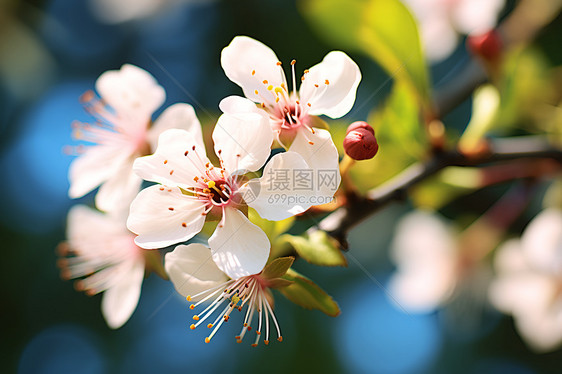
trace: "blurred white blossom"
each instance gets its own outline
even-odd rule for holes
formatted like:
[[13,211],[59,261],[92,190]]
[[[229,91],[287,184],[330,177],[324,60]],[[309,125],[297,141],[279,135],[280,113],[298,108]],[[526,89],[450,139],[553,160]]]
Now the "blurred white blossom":
[[546,209],[533,219],[525,230],[520,240],[514,239],[508,241],[498,249],[495,259],[495,267],[497,274],[497,279],[492,283],[489,294],[492,304],[500,310],[513,316],[517,330],[523,339],[534,349],[541,352],[553,350],[562,343],[562,211],[555,209]]
[[483,33],[493,28],[496,24],[498,16],[505,4],[505,0],[402,0],[412,11],[418,22],[420,34],[427,58],[432,61],[438,61],[444,59],[454,51],[459,39],[459,34]]
[[397,266],[397,270],[390,281],[390,292],[393,298],[404,308],[409,311],[420,312],[429,312],[443,304],[451,295],[456,285],[458,256],[454,233],[450,227],[434,214],[422,211],[416,211],[406,215],[398,224],[391,254],[393,260]]
[[80,278],[75,284],[77,290],[86,292],[89,296],[103,292],[101,305],[102,313],[108,325],[112,328],[119,328],[128,320],[136,308],[140,295],[145,269],[145,260],[142,249],[135,245],[134,240],[135,235],[128,231],[125,225],[127,215],[122,213],[109,215],[94,210],[82,205],[72,207],[68,215],[67,234],[67,241],[59,246],[59,253],[60,257],[58,264],[61,269],[61,276],[65,279],[75,279]]
[[[142,179],[133,172],[133,162],[137,157],[151,153],[156,147],[158,137],[161,132],[170,128],[184,128],[191,123],[190,119],[196,115],[190,105],[180,103],[168,107],[151,127],[152,115],[165,101],[165,91],[147,71],[135,66],[126,64],[119,70],[104,72],[96,82],[96,89],[100,96],[99,100],[91,90],[82,96],[86,110],[93,115],[95,123],[75,123],[73,136],[78,140],[86,141],[92,145],[74,147],[78,156],[71,164],[69,172],[70,187],[68,195],[72,198],[78,198],[100,186],[95,198],[97,208],[106,212],[125,209],[137,194],[141,186]],[[200,128],[190,129],[190,131],[200,132]]]

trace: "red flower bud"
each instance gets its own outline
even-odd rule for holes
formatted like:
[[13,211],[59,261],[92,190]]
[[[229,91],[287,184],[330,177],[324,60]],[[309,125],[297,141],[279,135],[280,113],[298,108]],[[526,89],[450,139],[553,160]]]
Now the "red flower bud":
[[[364,160],[373,158],[378,151],[379,147],[372,128],[367,123],[362,123],[368,127],[357,126],[350,131],[348,130],[347,134],[343,142],[344,150],[348,156],[355,160]],[[357,124],[357,122],[349,126],[351,127]]]
[[480,57],[487,61],[493,62],[498,60],[501,54],[503,45],[501,38],[499,34],[496,30],[491,30],[483,34],[475,35],[469,35],[467,39],[467,45],[469,50],[472,54]]
[[374,129],[367,123],[363,121],[358,121],[349,125],[346,132],[346,135],[350,133],[349,132],[356,130],[360,128],[365,129],[372,133],[374,136]]

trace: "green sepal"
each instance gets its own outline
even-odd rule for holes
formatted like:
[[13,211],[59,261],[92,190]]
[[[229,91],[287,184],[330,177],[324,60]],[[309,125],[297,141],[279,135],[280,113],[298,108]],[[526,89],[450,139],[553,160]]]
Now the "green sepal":
[[289,243],[299,255],[308,262],[320,266],[347,266],[347,260],[340,250],[336,241],[325,232],[321,230],[317,230],[303,236],[295,236],[288,234],[279,237],[279,242]]
[[293,282],[292,284],[279,290],[285,297],[294,303],[306,309],[317,309],[330,316],[335,317],[341,313],[338,304],[328,294],[312,281],[306,277],[291,269],[289,269],[283,279]]
[[267,283],[267,287],[273,289],[277,289],[287,287],[293,284],[294,282],[285,279],[279,278],[275,278],[273,279],[268,279]]
[[294,257],[282,257],[274,260],[265,267],[261,275],[264,279],[270,279],[279,278],[285,275],[292,265],[294,261]]
[[166,273],[160,253],[158,250],[143,250],[144,260],[145,258],[145,264],[146,274],[153,272],[165,280],[169,280],[168,274]]

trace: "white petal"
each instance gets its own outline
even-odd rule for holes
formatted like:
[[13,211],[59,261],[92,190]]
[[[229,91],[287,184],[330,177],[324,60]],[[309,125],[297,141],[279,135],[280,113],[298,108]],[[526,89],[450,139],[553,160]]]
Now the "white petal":
[[445,261],[454,262],[456,258],[456,252],[457,248],[453,234],[447,225],[435,214],[423,211],[415,211],[404,216],[400,221],[397,226],[395,237],[393,242],[391,255],[394,261],[400,268],[412,265],[418,267],[424,267],[436,261]]
[[303,157],[309,168],[313,170],[318,182],[315,189],[318,196],[322,196],[324,200],[328,200],[333,197],[339,186],[341,179],[339,168],[339,158],[337,149],[332,140],[330,133],[326,130],[320,129],[315,129],[314,135],[304,128],[300,128],[289,150],[298,153]]
[[151,249],[161,248],[188,240],[198,233],[203,227],[205,220],[204,212],[205,206],[201,201],[194,197],[184,195],[178,188],[168,188],[163,186],[155,185],[142,190],[132,203],[129,217],[127,223],[128,229],[140,236],[135,239],[135,243],[142,248]]
[[84,205],[75,205],[70,209],[67,219],[67,236],[69,243],[73,249],[79,251],[81,255],[91,257],[103,255],[104,251],[125,250],[127,248],[115,248],[110,245],[116,237],[127,235],[128,236],[133,236],[125,227],[125,219],[101,213]]
[[178,293],[185,297],[197,294],[227,281],[227,277],[217,266],[212,258],[210,249],[201,244],[191,244],[187,245],[179,245],[174,250],[165,255],[165,269]]
[[147,116],[147,123],[154,111],[164,103],[165,99],[165,91],[156,81],[152,75],[140,68],[129,64],[125,64],[118,70],[108,71],[102,74],[96,82],[96,89],[104,101],[114,108],[118,115],[139,119]]
[[458,4],[452,8],[452,19],[457,29],[460,33],[468,34],[473,32],[478,33],[482,33],[491,30],[496,24],[498,16],[505,4],[505,0],[467,0],[456,3]]
[[390,293],[400,306],[409,311],[426,313],[433,311],[443,304],[451,294],[455,285],[454,279],[450,278],[450,270],[447,266],[442,269],[436,267],[435,269],[416,272],[398,272],[391,278],[389,286]]
[[102,313],[109,327],[115,329],[121,327],[130,317],[136,308],[140,296],[142,283],[144,275],[144,261],[133,261],[130,266],[126,268],[128,271],[122,274],[120,280],[114,285],[105,291],[103,295],[101,305]]
[[562,212],[556,209],[548,209],[543,211],[533,219],[525,230],[521,239],[523,250],[527,259],[531,266],[537,267],[537,270],[553,274],[560,274],[562,271]]
[[141,189],[142,179],[134,173],[132,168],[133,164],[132,159],[131,160],[123,164],[119,170],[101,186],[95,197],[95,203],[97,208],[106,212],[128,211],[130,205],[133,200]]
[[[221,54],[221,65],[227,77],[242,88],[245,96],[255,102],[261,103],[263,102],[274,103],[275,97],[272,91],[268,91],[267,88],[270,84],[275,87],[281,85],[284,81],[284,74],[281,67],[276,64],[280,61],[273,51],[261,42],[246,36],[236,36],[228,46],[224,48]],[[258,94],[254,93],[257,89]]]
[[246,98],[238,96],[230,96],[221,100],[219,104],[220,110],[224,113],[232,114],[243,113],[255,113],[259,114],[263,113],[263,110],[257,107],[257,105],[252,101]]
[[204,150],[205,148],[202,135],[201,125],[192,106],[185,103],[177,103],[167,108],[157,119],[151,128],[149,129],[147,137],[153,151],[157,148],[158,137],[165,131],[171,129],[182,129],[191,133],[195,141],[198,148]]
[[156,152],[152,155],[139,158],[135,161],[133,168],[136,173],[142,178],[146,180],[164,184],[170,186],[199,186],[192,178],[204,176],[205,164],[209,162],[205,153],[205,149],[198,148],[199,142],[193,134],[184,130],[178,129],[171,129],[164,132],[160,135]]
[[437,16],[428,18],[427,22],[422,22],[420,29],[425,53],[427,59],[435,62],[440,61],[448,57],[455,49],[458,43],[458,34],[453,28],[445,14],[440,17]]
[[500,276],[504,274],[511,274],[521,272],[526,272],[530,270],[529,265],[522,250],[521,241],[517,239],[510,239],[502,244],[497,250],[494,259],[494,266],[495,270]]
[[[340,51],[334,51],[327,54],[322,62],[312,67],[306,75],[299,92],[302,102],[312,104],[308,113],[312,115],[319,115],[323,114],[333,118],[340,118],[349,112],[353,106],[355,100],[357,88],[361,79],[361,73],[356,63],[344,53]],[[327,80],[329,84],[325,84]]]
[[275,221],[284,219],[303,212],[312,206],[317,204],[320,199],[315,188],[314,171],[308,167],[302,156],[294,152],[285,152],[273,156],[266,166],[261,178],[252,179],[241,191],[246,203],[257,211],[262,218]]
[[269,119],[264,115],[253,113],[240,113],[235,115],[227,114],[220,115],[212,135],[215,147],[215,152],[223,160],[225,169],[231,173],[244,174],[249,171],[255,171],[261,168],[268,158],[271,152],[271,145],[273,141],[273,133],[269,124]]
[[238,210],[233,208],[225,208],[222,220],[209,240],[213,259],[219,268],[232,279],[237,279],[241,277],[258,273],[262,271],[267,261],[270,250],[270,243],[265,233],[257,226],[250,222],[246,216]]
[[114,175],[125,160],[132,156],[132,150],[112,146],[99,145],[87,147],[85,152],[74,160],[70,166],[69,173],[69,179],[70,183],[69,196],[72,198],[78,198],[88,193]]

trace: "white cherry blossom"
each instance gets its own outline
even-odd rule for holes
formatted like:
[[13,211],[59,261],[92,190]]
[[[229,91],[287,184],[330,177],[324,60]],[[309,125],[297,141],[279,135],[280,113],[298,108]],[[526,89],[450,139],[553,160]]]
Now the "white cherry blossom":
[[84,291],[88,294],[92,295],[103,292],[101,305],[102,313],[108,325],[112,328],[119,328],[128,320],[136,308],[140,295],[145,269],[145,261],[143,250],[134,243],[134,236],[125,226],[126,214],[105,214],[94,210],[82,205],[77,205],[71,209],[68,216],[67,235],[68,241],[59,245],[59,252],[60,258],[57,263],[61,269],[61,276],[65,279],[73,279],[80,278],[75,284],[77,290]]
[[427,58],[432,61],[439,61],[450,55],[454,50],[458,42],[459,34],[482,33],[489,31],[496,25],[498,16],[505,4],[505,0],[401,0],[409,6],[418,21],[421,37]]
[[[347,114],[354,104],[357,88],[361,79],[361,73],[354,61],[341,51],[333,51],[327,54],[322,62],[304,71],[298,92],[294,59],[291,63],[292,75],[292,88],[290,92],[287,80],[280,61],[272,50],[261,42],[245,36],[237,36],[221,53],[221,64],[228,78],[242,88],[246,98],[235,96],[225,98],[220,104],[221,110],[226,113],[255,112],[262,111],[269,116],[270,125],[278,142],[286,149],[301,154],[310,169],[317,170],[336,170],[338,186],[340,178],[338,168],[338,152],[327,130],[316,128],[314,116],[325,115],[334,118],[339,118]],[[332,194],[337,190],[337,185]]]
[[263,177],[252,181],[252,186],[246,182],[245,173],[259,170],[270,156],[273,135],[264,115],[256,113],[241,113],[236,115],[224,114],[219,118],[213,133],[214,148],[220,162],[218,167],[211,164],[207,157],[202,140],[190,132],[174,129],[166,131],[160,136],[157,149],[153,155],[139,158],[134,165],[134,171],[145,180],[160,183],[149,187],[139,193],[131,205],[128,228],[139,236],[134,240],[138,245],[146,249],[160,248],[189,240],[201,230],[208,215],[220,218],[218,225],[208,242],[213,252],[213,259],[221,270],[232,278],[254,274],[262,269],[268,257],[270,245],[266,235],[261,229],[249,221],[244,212],[247,205],[254,206],[263,218],[284,219],[311,206],[297,206],[286,201],[268,205],[268,182],[275,186],[277,176],[268,173],[272,165],[283,165],[283,171],[290,175],[295,168],[306,166],[301,156],[293,152],[287,152],[275,155],[267,166]]
[[397,270],[390,281],[390,293],[400,306],[409,311],[418,312],[428,312],[437,308],[449,299],[455,288],[458,276],[457,267],[458,260],[457,247],[454,236],[449,227],[435,215],[427,212],[417,211],[405,216],[398,224],[391,254],[394,261],[397,265]]
[[[95,123],[74,122],[74,137],[91,145],[74,147],[78,157],[72,162],[69,172],[70,187],[68,195],[72,198],[79,198],[100,186],[95,198],[96,207],[103,211],[121,210],[129,204],[139,191],[142,180],[133,172],[132,168],[135,158],[148,154],[155,148],[159,134],[166,129],[177,127],[189,130],[200,136],[200,130],[193,109],[189,105],[180,103],[169,106],[151,127],[152,113],[161,106],[166,98],[164,90],[149,73],[133,65],[126,64],[119,70],[105,72],[97,80],[95,85],[100,99],[90,90],[81,97],[87,111],[93,115]],[[197,124],[192,128],[185,127],[187,124]]]
[[536,351],[543,352],[552,350],[562,345],[562,211],[551,208],[543,211],[532,220],[523,233],[521,240],[513,239],[508,241],[498,249],[495,259],[495,267],[497,274],[497,279],[492,283],[489,293],[492,304],[500,310],[513,316],[517,330],[523,339]]
[[[165,259],[165,267],[168,274],[177,291],[189,301],[194,301],[189,308],[193,310],[206,302],[211,302],[200,313],[193,316],[194,323],[189,327],[193,330],[202,325],[207,328],[212,330],[205,340],[208,344],[224,322],[229,320],[233,311],[241,311],[247,307],[241,332],[235,339],[240,343],[246,334],[254,328],[256,337],[252,346],[256,346],[263,335],[265,345],[269,344],[270,334],[270,318],[273,323],[277,332],[277,340],[281,342],[282,338],[280,328],[273,311],[273,300],[269,286],[275,281],[284,281],[279,279],[270,280],[264,278],[261,274],[263,267],[256,273],[229,279],[217,266],[211,259],[211,251],[205,246],[201,244],[178,245],[173,251],[166,254]],[[252,326],[255,315],[257,320],[257,325]]]

